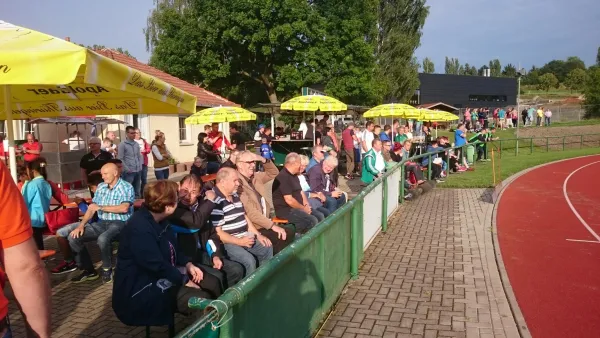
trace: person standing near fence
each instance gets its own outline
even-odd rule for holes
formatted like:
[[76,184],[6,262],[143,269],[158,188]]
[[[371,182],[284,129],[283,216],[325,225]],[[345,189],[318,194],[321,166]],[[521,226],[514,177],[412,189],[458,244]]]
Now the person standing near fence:
[[342,133],[342,141],[344,148],[346,156],[346,174],[345,178],[352,181],[355,166],[354,165],[355,161],[354,142],[358,140],[358,139],[354,132],[354,123],[349,123],[345,130]]
[[551,110],[549,108],[546,108],[545,112],[544,110],[544,121],[545,126],[550,126],[552,114]]
[[543,107],[540,106],[537,110],[536,112],[537,116],[536,126],[542,126],[542,117],[544,116],[544,112]]
[[133,186],[135,194],[135,198],[141,198],[141,176],[143,163],[143,159],[140,147],[135,140],[136,128],[132,126],[127,126],[126,131],[127,136],[126,140],[118,145],[117,158],[123,162],[123,171],[122,178]]

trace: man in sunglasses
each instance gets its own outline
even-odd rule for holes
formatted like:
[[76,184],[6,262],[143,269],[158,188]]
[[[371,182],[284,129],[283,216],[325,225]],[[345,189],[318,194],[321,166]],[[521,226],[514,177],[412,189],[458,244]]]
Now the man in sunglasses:
[[[267,194],[271,190],[265,187],[266,183],[273,180],[278,175],[279,171],[273,162],[249,151],[244,151],[239,154],[236,162],[238,175],[240,180],[240,185],[238,189],[238,194],[248,217],[254,226],[258,229],[261,234],[269,239],[273,245],[273,254],[279,252],[294,240],[294,233],[291,229],[279,226],[274,224],[270,217],[273,207]],[[264,168],[264,172],[255,172],[256,162],[261,162]]]

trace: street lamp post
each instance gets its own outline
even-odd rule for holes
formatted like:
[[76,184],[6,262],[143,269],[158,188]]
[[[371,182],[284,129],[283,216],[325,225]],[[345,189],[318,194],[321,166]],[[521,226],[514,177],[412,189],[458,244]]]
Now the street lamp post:
[[526,74],[526,70],[522,67],[517,73],[518,86],[517,91],[517,117],[518,117],[517,121],[516,132],[516,154],[518,157],[519,149],[519,126],[521,118],[520,103],[520,96],[521,78]]

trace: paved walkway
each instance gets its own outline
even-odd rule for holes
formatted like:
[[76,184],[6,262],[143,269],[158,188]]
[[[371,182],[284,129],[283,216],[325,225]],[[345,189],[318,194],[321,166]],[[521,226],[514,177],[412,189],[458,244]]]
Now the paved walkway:
[[412,203],[403,204],[390,220],[388,232],[377,237],[366,252],[358,280],[350,282],[331,315],[319,333],[320,337],[498,337],[520,337],[502,287],[496,264],[491,233],[492,206],[490,191],[483,189],[455,190],[438,188]]

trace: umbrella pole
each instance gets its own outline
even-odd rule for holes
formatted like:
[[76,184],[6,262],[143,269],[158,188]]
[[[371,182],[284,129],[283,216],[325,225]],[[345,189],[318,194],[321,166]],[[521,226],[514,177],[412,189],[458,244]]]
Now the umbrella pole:
[[10,85],[4,85],[4,103],[6,118],[8,143],[9,163],[10,172],[14,182],[17,182],[16,154],[15,151],[14,128],[13,123]]

